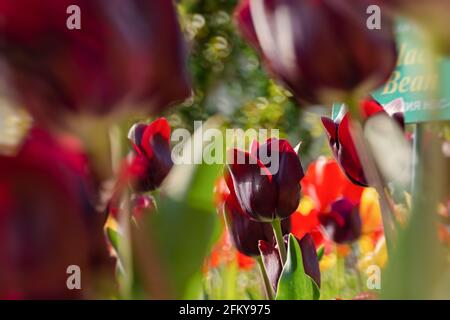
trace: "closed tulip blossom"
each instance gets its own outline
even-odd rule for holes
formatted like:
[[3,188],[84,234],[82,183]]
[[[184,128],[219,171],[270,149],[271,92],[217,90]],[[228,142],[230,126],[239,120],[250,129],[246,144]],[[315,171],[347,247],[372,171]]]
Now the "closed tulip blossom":
[[[305,234],[300,240],[296,238],[301,249],[303,265],[306,274],[312,278],[316,284],[320,287],[321,283],[321,278],[317,253],[312,236],[309,234]],[[278,251],[278,248],[276,244],[272,244],[264,241],[260,241],[258,246],[263,257],[263,261],[270,281],[275,292],[276,292],[282,269],[282,265]],[[287,246],[288,237],[284,236],[285,244]]]
[[299,101],[308,104],[316,104],[340,101],[355,93],[369,92],[387,81],[396,65],[397,55],[393,24],[387,15],[381,15],[381,29],[371,29],[367,27],[367,8],[371,5],[380,3],[380,1],[357,0],[351,1],[317,0],[242,0],[235,13],[238,27],[244,37],[261,55],[268,69],[292,91]]
[[361,235],[362,226],[359,211],[359,205],[352,202],[344,198],[334,202],[331,206],[331,210],[326,213],[319,214],[319,220],[329,236],[334,242],[341,244],[353,242],[358,239]]
[[[29,109],[36,119],[46,123],[65,122],[66,117],[80,114],[94,116],[133,111],[148,113],[158,112],[172,102],[186,98],[191,93],[185,65],[185,50],[173,2],[164,0],[131,0],[127,1],[83,0],[24,0],[18,1],[0,0],[0,57],[3,63],[1,77],[8,85],[12,97]],[[68,23],[73,19],[68,8],[75,5],[80,9],[80,28],[69,28]]]
[[[322,117],[322,122],[329,140],[329,143],[335,158],[349,179],[355,184],[366,187],[368,183],[362,167],[350,129],[350,113],[345,113],[342,118],[335,121],[327,117]],[[376,101],[372,99],[366,99],[361,104],[361,113],[364,120],[366,120],[380,113],[386,113],[382,106]],[[403,115],[400,113],[395,113],[392,117],[403,129],[404,125]]]
[[165,118],[160,118],[147,125],[140,123],[133,125],[129,132],[128,136],[133,146],[133,151],[130,158],[130,172],[133,188],[137,191],[141,192],[154,190],[159,187],[172,168],[173,162],[171,157],[170,138],[170,134],[171,130],[169,124]]
[[292,147],[287,140],[272,138],[260,146],[254,145],[250,153],[248,152],[236,149],[230,150],[230,155],[231,163],[227,164],[227,169],[230,176],[228,187],[235,191],[237,202],[245,215],[254,221],[265,222],[271,222],[277,219],[283,220],[293,214],[297,208],[300,198],[300,182],[304,175],[300,160],[296,152]]
[[[0,157],[0,298],[36,299],[43,298],[77,298],[86,297],[93,288],[94,282],[100,280],[99,275],[107,276],[106,269],[112,275],[103,232],[103,218],[95,209],[95,190],[89,176],[87,158],[81,151],[68,145],[67,140],[63,144],[43,130],[35,128],[30,133],[16,155]],[[66,284],[68,275],[66,271],[70,265],[80,266],[82,273],[82,290],[69,290]]]
[[[268,243],[275,244],[275,238],[271,223],[258,222],[251,220],[243,211],[237,199],[233,183],[228,175],[227,179],[230,190],[225,202],[224,209],[225,219],[228,231],[235,246],[242,254],[249,256],[259,256],[258,241],[263,240]],[[283,234],[289,234],[291,226],[290,219],[286,219],[282,221],[282,230]]]

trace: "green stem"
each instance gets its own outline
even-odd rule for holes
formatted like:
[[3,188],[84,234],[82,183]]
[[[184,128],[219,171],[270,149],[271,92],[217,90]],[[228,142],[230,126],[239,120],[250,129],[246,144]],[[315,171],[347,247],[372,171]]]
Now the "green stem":
[[281,220],[277,218],[272,221],[272,225],[274,232],[279,251],[280,257],[283,265],[285,264],[287,259],[286,246],[285,247],[283,236],[281,224]]
[[358,258],[360,254],[360,251],[357,243],[353,242],[351,246],[352,254],[352,260],[353,264],[352,267],[355,274],[357,278],[357,283],[359,292],[363,292],[364,291],[363,278],[360,271],[358,267]]
[[256,259],[260,269],[262,280],[263,278],[263,282],[267,299],[270,300],[274,300],[275,296],[271,283],[269,279],[264,265],[263,260],[261,256],[257,256]]

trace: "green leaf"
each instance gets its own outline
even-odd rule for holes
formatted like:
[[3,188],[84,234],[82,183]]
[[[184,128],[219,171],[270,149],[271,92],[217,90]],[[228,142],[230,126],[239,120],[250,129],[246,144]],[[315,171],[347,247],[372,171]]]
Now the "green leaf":
[[[197,299],[201,297],[202,285],[201,271],[205,258],[209,253],[213,244],[220,237],[220,224],[213,201],[214,184],[222,169],[222,165],[215,164],[209,165],[205,163],[197,164],[186,162],[183,164],[178,164],[174,167],[161,188],[161,192],[158,203],[158,212],[149,218],[148,225],[150,232],[150,236],[156,245],[158,254],[162,259],[161,263],[172,292],[173,297],[179,299]],[[192,144],[187,143],[185,148],[193,151],[193,155],[197,160],[201,156],[203,143],[201,133],[196,131],[192,139]],[[204,125],[203,131],[216,124],[211,120]]]
[[324,246],[322,246],[318,249],[317,253],[318,261],[320,262],[322,259],[324,255],[325,250]]
[[292,234],[290,234],[288,245],[287,260],[284,266],[280,277],[276,299],[279,300],[317,300],[320,296],[320,291],[317,285],[312,278],[305,274],[302,257],[301,249],[298,242]]
[[119,251],[120,236],[118,232],[109,227],[107,227],[106,232],[108,239],[110,243],[116,252],[117,254]]

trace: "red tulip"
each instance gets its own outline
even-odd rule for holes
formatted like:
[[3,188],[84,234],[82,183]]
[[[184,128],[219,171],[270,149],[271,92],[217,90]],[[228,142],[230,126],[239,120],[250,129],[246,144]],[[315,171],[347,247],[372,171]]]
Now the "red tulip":
[[[230,187],[229,194],[226,199],[224,207],[225,219],[228,231],[235,246],[242,254],[249,256],[259,256],[258,241],[263,240],[272,244],[276,243],[272,225],[269,223],[253,221],[243,212],[241,207],[238,202],[234,187],[232,182],[230,176],[226,176],[226,180]],[[290,232],[291,224],[289,218],[282,221],[282,230],[283,234],[287,234]]]
[[153,190],[159,187],[172,168],[173,162],[171,157],[170,140],[170,128],[169,124],[165,118],[160,118],[148,125],[142,124],[135,124],[130,130],[128,136],[135,149],[131,157],[131,166],[132,184],[135,190],[140,192]]
[[319,212],[315,209],[313,209],[305,215],[303,213],[297,212],[291,216],[291,224],[292,222],[291,233],[297,238],[303,238],[306,234],[310,234],[314,242],[316,247],[320,247],[324,242],[324,238],[320,223],[318,216]]
[[[89,178],[88,165],[85,155],[67,145],[62,145],[59,141],[40,129],[33,129],[17,154],[13,156],[0,156],[0,297],[35,298],[77,298],[86,296],[95,279],[94,272],[100,268],[106,267],[108,259],[103,232],[103,218],[94,208],[95,193]],[[82,290],[68,290],[66,283],[68,277],[67,268],[71,265],[78,265],[82,271]]]
[[[306,274],[310,276],[320,288],[321,282],[321,278],[318,259],[313,239],[310,234],[306,234],[301,240],[297,238],[302,254],[303,266]],[[276,293],[279,279],[282,271],[282,265],[277,246],[274,244],[268,243],[264,241],[259,241],[259,248],[263,257],[263,261],[270,281]],[[285,245],[287,245],[288,236],[284,236]]]
[[328,234],[333,241],[340,244],[352,242],[359,238],[361,234],[361,220],[359,212],[359,206],[346,199],[341,199],[334,202],[331,206],[330,212],[319,214],[319,219]]
[[382,14],[381,29],[370,30],[367,26],[368,16],[366,12],[369,5],[380,3],[380,1],[357,0],[351,1],[317,0],[242,0],[235,14],[238,26],[246,40],[255,47],[263,57],[270,71],[284,83],[300,101],[313,104],[341,101],[343,97],[362,88],[369,92],[386,82],[395,68],[397,60],[397,53],[392,21]]
[[[63,121],[66,115],[76,114],[103,115],[121,108],[140,107],[139,111],[150,113],[159,111],[170,103],[187,97],[191,93],[185,67],[185,52],[181,34],[172,0],[130,0],[126,1],[112,0],[24,0],[18,1],[0,0],[0,56],[5,63],[2,76],[6,83],[14,90],[13,95],[35,115],[37,119],[47,121],[52,120]],[[65,12],[70,5],[78,5],[81,12],[81,29],[69,30],[66,26],[66,21],[71,15]]]
[[316,246],[323,244],[324,240],[321,225],[318,217],[320,213],[325,213],[330,211],[333,202],[343,197],[351,201],[356,204],[359,203],[364,188],[354,184],[346,177],[335,160],[329,160],[323,157],[321,157],[310,164],[301,183],[303,195],[309,197],[305,199],[306,203],[311,200],[310,209],[302,213],[300,210],[291,216],[292,226],[292,233],[298,238],[302,238],[305,234],[310,233],[314,240]]
[[[232,163],[228,164],[227,168],[231,178],[228,187],[235,190],[237,202],[244,213],[252,220],[263,222],[269,222],[277,218],[284,219],[294,213],[298,206],[300,198],[300,181],[304,176],[299,157],[288,141],[271,138],[267,142],[260,146],[255,147],[251,153],[235,149],[232,150]],[[266,161],[264,155],[269,155],[277,160]]]
[[303,194],[306,195],[312,199],[316,210],[324,212],[330,209],[332,203],[337,199],[341,197],[345,197],[355,203],[359,203],[364,188],[363,188],[352,183],[345,175],[335,160],[327,160],[323,156],[309,165],[304,178],[301,183]]
[[[322,123],[326,131],[329,141],[330,146],[337,161],[349,179],[354,183],[361,186],[369,186],[365,176],[350,130],[350,114],[346,113],[342,119],[342,120],[335,122],[331,119],[326,117],[322,117]],[[361,104],[361,112],[364,119],[367,119],[379,113],[385,113],[383,107],[376,101],[372,99],[366,99]],[[394,118],[403,128],[403,116],[400,114],[394,114]]]

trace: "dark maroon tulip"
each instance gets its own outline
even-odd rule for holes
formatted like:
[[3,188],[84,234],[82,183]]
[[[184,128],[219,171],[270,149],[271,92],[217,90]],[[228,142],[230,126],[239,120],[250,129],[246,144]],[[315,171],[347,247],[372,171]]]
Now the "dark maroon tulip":
[[[303,266],[306,274],[310,276],[320,288],[321,282],[321,278],[318,257],[312,236],[308,233],[303,236],[304,237],[300,240],[296,238],[301,249],[302,254]],[[282,270],[282,265],[278,249],[276,244],[272,244],[264,241],[259,241],[259,249],[262,255],[267,274],[275,292],[276,292],[279,280]],[[287,234],[284,238],[285,244],[287,247],[288,238]]]
[[[231,179],[233,185],[228,188],[234,188],[236,193],[236,197],[244,213],[253,220],[263,222],[269,222],[277,218],[283,219],[288,217],[295,212],[298,206],[300,198],[300,182],[304,175],[300,160],[297,154],[287,140],[272,138],[260,146],[255,146],[251,153],[235,149],[232,152],[231,163],[227,166]],[[275,161],[269,160],[271,156],[279,161]],[[238,161],[241,159],[245,161]]]
[[342,100],[345,95],[363,88],[369,92],[387,81],[396,65],[397,53],[392,21],[382,14],[381,29],[369,30],[367,26],[368,15],[366,11],[369,5],[380,4],[379,0],[374,1],[366,0],[341,1],[329,0],[242,0],[235,14],[237,24],[246,40],[261,53],[269,70],[277,76],[295,95],[300,101],[310,104],[328,103]]
[[[64,144],[41,129],[33,129],[16,155],[12,156],[0,156],[0,298],[85,298],[92,288],[93,282],[100,273],[100,268],[104,272],[108,266],[108,256],[103,231],[103,218],[94,208],[95,193],[89,178],[88,164],[85,155],[70,145],[67,139]],[[66,283],[68,275],[66,271],[69,265],[78,265],[82,272],[82,290],[68,290]]]
[[[43,0],[39,1],[29,0],[14,1],[0,0],[0,56],[4,63],[1,76],[13,91],[11,95],[28,108],[38,120],[64,122],[66,115],[79,114],[102,115],[116,111],[130,111],[130,107],[146,113],[154,113],[165,107],[170,103],[187,97],[191,93],[185,65],[185,50],[173,3],[169,0]],[[66,26],[66,21],[70,15],[66,11],[71,4],[79,6],[81,13],[81,29],[69,30]]]
[[[259,256],[258,241],[263,240],[268,243],[272,244],[276,243],[271,223],[257,222],[249,219],[242,210],[237,200],[234,188],[233,189],[232,181],[229,181],[228,185],[231,185],[230,192],[226,200],[224,205],[225,221],[232,240],[236,248],[243,254],[249,256]],[[290,218],[282,220],[282,230],[283,234],[289,234],[291,226]],[[231,180],[229,177],[225,180]]]
[[173,162],[171,157],[170,140],[170,128],[169,124],[165,118],[160,118],[148,125],[142,124],[135,124],[130,130],[128,136],[134,147],[134,151],[130,159],[131,165],[132,184],[134,189],[140,192],[153,190],[159,187],[172,168]]
[[341,244],[353,242],[359,238],[361,234],[361,220],[359,212],[359,206],[344,198],[334,202],[331,206],[330,212],[319,214],[319,220],[325,229],[330,238],[335,242]]
[[[346,113],[341,120],[335,122],[331,119],[323,116],[321,119],[327,135],[329,139],[329,143],[337,162],[350,180],[355,184],[366,187],[368,183],[363,170],[350,130],[350,114]],[[386,113],[382,106],[378,102],[371,98],[362,101],[361,106],[361,113],[364,120],[365,120],[379,113]],[[399,113],[395,113],[393,117],[400,126],[404,129],[404,121],[403,114]]]
[[331,118],[322,117],[322,122],[328,136],[330,145],[337,162],[351,181],[356,184],[362,186],[368,186],[366,178],[350,131],[350,125],[349,114],[346,114],[339,123],[335,123]]

